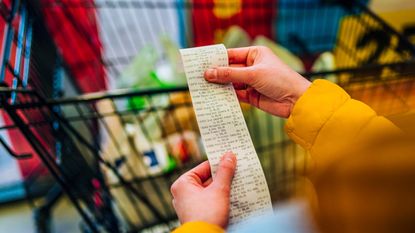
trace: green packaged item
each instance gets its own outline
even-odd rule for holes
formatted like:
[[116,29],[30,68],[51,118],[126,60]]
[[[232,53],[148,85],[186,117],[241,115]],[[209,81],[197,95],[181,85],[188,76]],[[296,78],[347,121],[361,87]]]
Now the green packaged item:
[[245,47],[250,46],[251,42],[251,39],[247,32],[242,28],[238,26],[231,26],[226,32],[223,40],[223,44],[228,48],[232,48]]
[[163,173],[169,173],[175,170],[177,166],[177,162],[173,156],[168,156],[167,163],[165,167],[163,169]]
[[118,82],[117,85],[118,88],[127,88],[136,87],[143,88],[158,87],[159,83],[157,78],[154,73],[155,67],[158,57],[156,50],[151,47],[147,46],[141,49],[137,55],[128,66],[122,73]]
[[186,79],[181,62],[181,57],[179,51],[179,47],[175,43],[175,42],[171,40],[169,36],[165,35],[160,38],[161,43],[165,53],[167,59],[163,63],[163,61],[158,65],[156,70],[159,80],[162,81],[165,85],[174,86],[185,86],[187,83]]

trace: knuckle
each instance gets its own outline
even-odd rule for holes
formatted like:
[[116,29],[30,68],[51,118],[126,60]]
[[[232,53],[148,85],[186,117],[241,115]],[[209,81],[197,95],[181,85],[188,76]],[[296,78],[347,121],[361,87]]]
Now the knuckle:
[[222,70],[222,75],[221,75],[223,79],[229,79],[230,75],[231,77],[231,72],[232,72],[230,68],[225,68],[223,69]]
[[262,51],[270,51],[269,47],[264,46],[260,46],[259,50],[260,49]]
[[249,47],[249,52],[252,52],[260,48],[261,47],[263,46],[260,45],[256,45]]
[[254,68],[250,69],[247,72],[247,78],[246,82],[249,86],[250,85],[256,80],[257,76],[258,70]]
[[227,50],[229,59],[229,63],[233,63],[235,59],[234,60],[235,52],[231,49],[229,49]]
[[231,189],[232,188],[228,185],[220,184],[217,186],[218,191],[222,193],[230,193]]
[[267,47],[262,45],[259,46],[258,45],[256,49],[259,50],[263,50],[267,49]]
[[170,190],[171,194],[174,196],[176,196],[179,190],[180,180],[181,179],[177,180],[171,185]]
[[251,47],[248,53],[247,61],[247,65],[249,66],[254,64],[256,58],[258,53],[265,47],[263,46],[253,46],[255,47]]
[[274,55],[274,53],[269,47],[265,46],[258,46],[254,49],[256,50],[253,50],[252,55],[251,57],[255,57],[259,55],[259,54],[264,55],[270,54]]
[[222,164],[220,167],[220,168],[222,171],[222,175],[226,177],[233,177],[233,176],[235,172],[235,165],[230,163],[225,163],[227,164]]

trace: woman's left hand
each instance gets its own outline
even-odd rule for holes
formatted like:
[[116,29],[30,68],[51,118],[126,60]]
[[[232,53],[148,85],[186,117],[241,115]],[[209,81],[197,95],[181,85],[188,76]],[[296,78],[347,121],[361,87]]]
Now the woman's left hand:
[[230,201],[230,192],[232,180],[236,169],[236,158],[230,151],[222,156],[215,175],[212,180],[210,166],[207,160],[178,178],[171,187],[171,192],[173,196],[173,205],[180,221],[183,224],[187,222],[197,221],[201,221],[221,226],[222,228],[226,228],[228,224]]

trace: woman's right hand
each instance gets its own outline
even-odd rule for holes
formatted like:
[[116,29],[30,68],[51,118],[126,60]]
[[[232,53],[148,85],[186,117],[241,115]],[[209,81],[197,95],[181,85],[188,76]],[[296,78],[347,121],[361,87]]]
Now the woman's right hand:
[[311,83],[299,74],[294,71],[280,60],[269,48],[261,46],[255,46],[243,48],[228,49],[229,67],[217,67],[206,70],[204,75],[206,80],[210,82],[223,84],[232,82],[235,88],[238,97],[241,101],[245,102],[274,115],[286,118],[290,116],[293,107],[298,99],[307,89]]

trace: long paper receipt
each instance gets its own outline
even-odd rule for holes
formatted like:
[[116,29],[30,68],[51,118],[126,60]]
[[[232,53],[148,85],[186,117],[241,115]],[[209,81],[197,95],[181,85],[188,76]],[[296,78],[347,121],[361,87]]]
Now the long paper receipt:
[[204,145],[211,167],[212,174],[215,174],[216,169],[221,156],[226,152],[231,151],[237,155],[237,170],[232,183],[230,200],[231,204],[230,209],[230,217],[229,222],[232,224],[242,221],[252,215],[259,215],[272,213],[272,204],[266,180],[247,127],[234,89],[232,84],[220,85],[206,82],[203,77],[205,70],[212,67],[228,66],[228,57],[226,48],[222,45],[214,45],[210,46],[200,47],[180,50],[194,109]]

